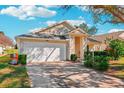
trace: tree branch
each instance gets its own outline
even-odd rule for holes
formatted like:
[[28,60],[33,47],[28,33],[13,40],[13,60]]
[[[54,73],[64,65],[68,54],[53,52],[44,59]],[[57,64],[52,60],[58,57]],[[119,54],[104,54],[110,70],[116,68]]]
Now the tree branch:
[[124,13],[119,10],[115,9],[117,10],[115,12],[113,8],[113,10],[109,8],[112,6],[99,5],[96,5],[92,7],[95,9],[101,9],[99,8],[106,10],[107,11],[117,18],[121,20],[120,21],[124,22],[124,16],[123,18],[124,14]]

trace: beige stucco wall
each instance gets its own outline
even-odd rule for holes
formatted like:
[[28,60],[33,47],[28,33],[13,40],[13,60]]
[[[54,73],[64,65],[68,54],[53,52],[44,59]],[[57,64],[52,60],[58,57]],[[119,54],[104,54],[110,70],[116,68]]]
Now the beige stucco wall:
[[93,45],[95,46],[90,49],[94,48],[94,51],[102,51],[106,49],[107,47],[107,45],[103,43],[99,44],[95,44]]
[[[75,54],[75,40],[74,36],[70,36],[69,43],[69,57],[72,55],[70,54]],[[70,59],[71,58],[69,58],[69,59]]]

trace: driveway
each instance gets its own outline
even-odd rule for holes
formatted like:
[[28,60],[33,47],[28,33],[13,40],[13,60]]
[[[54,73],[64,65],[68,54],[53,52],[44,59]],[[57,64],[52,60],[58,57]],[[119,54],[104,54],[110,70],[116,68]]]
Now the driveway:
[[32,83],[32,87],[52,88],[69,88],[73,87],[80,88],[99,87],[104,88],[123,87],[124,87],[124,81],[120,79],[104,74],[105,73],[95,71],[91,69],[86,68],[82,65],[80,63],[62,62],[56,63],[54,62],[50,63],[46,62],[48,63],[43,63],[39,65],[29,65],[27,66],[27,70],[30,80],[31,78]]

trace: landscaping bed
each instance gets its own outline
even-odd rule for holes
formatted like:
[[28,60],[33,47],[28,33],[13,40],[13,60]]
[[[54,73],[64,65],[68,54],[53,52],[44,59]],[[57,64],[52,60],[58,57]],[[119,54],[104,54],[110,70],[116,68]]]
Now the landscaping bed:
[[21,64],[15,65],[10,65],[9,63],[11,60],[10,55],[8,55],[0,57],[0,88],[25,88],[30,87],[30,82],[27,72],[25,65],[19,65]]

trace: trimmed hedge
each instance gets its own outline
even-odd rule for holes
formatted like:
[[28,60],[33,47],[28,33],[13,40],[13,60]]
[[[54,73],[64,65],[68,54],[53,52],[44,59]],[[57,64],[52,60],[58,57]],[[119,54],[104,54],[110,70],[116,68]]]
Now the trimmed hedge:
[[107,61],[109,61],[109,57],[103,56],[95,56],[94,59],[93,68],[100,71],[106,71],[107,70],[109,66],[109,62]]
[[20,64],[25,65],[26,65],[26,61],[27,57],[25,54],[20,54],[22,55],[18,55],[18,60]]
[[103,56],[94,56],[93,58],[92,54],[90,54],[86,56],[85,59],[84,66],[89,67],[87,68],[91,68],[101,71],[106,71],[107,70],[109,66],[109,62],[108,62],[110,58],[111,57]]
[[95,51],[94,54],[96,56],[109,56],[109,53],[105,51]]
[[[110,56],[108,52],[106,51],[94,51],[94,52],[94,56]],[[86,57],[87,54],[87,52],[83,53],[85,54]],[[90,54],[92,54],[93,52],[88,52]]]

